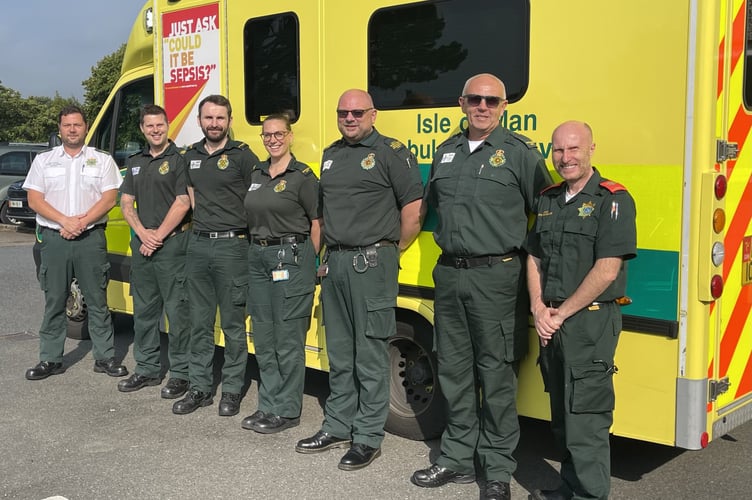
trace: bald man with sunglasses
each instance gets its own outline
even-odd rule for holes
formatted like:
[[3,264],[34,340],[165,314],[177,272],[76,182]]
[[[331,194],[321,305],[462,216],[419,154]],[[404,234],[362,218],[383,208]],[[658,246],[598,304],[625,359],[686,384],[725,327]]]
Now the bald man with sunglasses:
[[479,74],[466,81],[459,103],[467,118],[468,129],[442,143],[435,153],[422,211],[429,205],[436,210],[439,221],[433,235],[442,252],[433,271],[435,287],[435,323],[440,383],[448,403],[448,423],[441,440],[441,454],[434,464],[413,474],[411,482],[422,487],[439,487],[449,482],[468,483],[475,481],[475,460],[479,465],[479,473],[485,480],[481,497],[485,499],[511,499],[509,483],[517,463],[512,456],[519,438],[516,399],[518,364],[527,351],[528,313],[523,245],[537,193],[552,182],[544,160],[533,142],[500,126],[500,118],[507,105],[505,85],[492,74]]

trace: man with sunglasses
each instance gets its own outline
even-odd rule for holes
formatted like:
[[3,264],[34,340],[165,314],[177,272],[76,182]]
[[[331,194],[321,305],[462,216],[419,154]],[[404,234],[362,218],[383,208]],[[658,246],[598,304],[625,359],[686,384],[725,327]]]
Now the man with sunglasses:
[[329,374],[330,394],[326,403],[324,420],[320,432],[297,443],[296,452],[314,453],[350,445],[350,450],[340,459],[339,468],[348,471],[363,469],[379,456],[389,405],[389,362],[386,339],[396,333],[395,309],[398,286],[399,253],[409,246],[420,230],[420,209],[423,188],[416,159],[403,143],[380,134],[374,127],[376,112],[371,96],[365,91],[354,89],[345,92],[340,98],[337,111],[338,127],[343,136],[324,151],[320,175],[319,208],[323,216],[322,229],[327,249],[320,270],[326,339],[330,370]]
[[500,118],[507,105],[505,85],[492,74],[479,74],[466,81],[459,103],[467,118],[467,130],[452,137],[439,146],[435,154],[425,194],[423,214],[430,204],[439,215],[434,237],[442,252],[433,272],[435,287],[435,323],[440,383],[448,404],[448,423],[442,437],[441,454],[434,464],[413,474],[412,483],[424,487],[439,487],[449,482],[468,483],[475,481],[475,460],[485,480],[482,499],[511,499],[509,481],[517,466],[513,456],[519,437],[516,397],[518,363],[528,349],[528,303],[525,291],[525,258],[522,251],[536,195],[552,181],[544,160],[533,142],[500,126]]

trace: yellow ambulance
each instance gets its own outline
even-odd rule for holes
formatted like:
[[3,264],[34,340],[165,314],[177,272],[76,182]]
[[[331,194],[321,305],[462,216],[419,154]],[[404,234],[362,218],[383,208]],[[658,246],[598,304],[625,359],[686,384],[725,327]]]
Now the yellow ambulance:
[[[202,138],[196,123],[198,101],[209,93],[228,95],[234,107],[233,137],[247,142],[258,155],[264,152],[259,136],[262,117],[286,109],[297,117],[294,123],[296,157],[317,169],[323,149],[339,137],[334,110],[341,91],[355,87],[369,90],[379,111],[377,128],[405,142],[418,158],[425,179],[437,144],[466,126],[456,100],[468,76],[489,71],[505,80],[510,103],[501,124],[534,140],[545,158],[551,154],[550,133],[557,124],[569,119],[585,120],[594,128],[597,151],[594,162],[604,175],[625,185],[637,202],[638,257],[629,263],[628,292],[633,304],[624,307],[624,329],[617,352],[615,435],[696,450],[752,417],[752,146],[745,145],[752,126],[752,5],[746,0],[617,0],[433,0],[402,2],[395,0],[283,0],[256,2],[224,0],[156,0],[147,2],[131,31],[120,78],[91,129],[90,144],[112,152],[119,162],[144,144],[138,128],[138,106],[153,101],[167,108],[173,141],[182,146]],[[386,430],[411,438],[431,438],[442,432],[444,410],[433,350],[433,287],[430,273],[439,253],[431,235],[436,215],[429,214],[418,240],[402,258],[397,334],[390,342],[392,371],[391,410]],[[112,311],[133,314],[128,282],[130,230],[115,208],[107,232],[112,272],[108,296]],[[548,405],[536,365],[537,339],[531,328],[530,352],[521,366],[518,405],[520,415],[547,419]],[[307,366],[328,369],[320,306],[317,301],[306,345]],[[249,352],[254,352],[249,321]]]

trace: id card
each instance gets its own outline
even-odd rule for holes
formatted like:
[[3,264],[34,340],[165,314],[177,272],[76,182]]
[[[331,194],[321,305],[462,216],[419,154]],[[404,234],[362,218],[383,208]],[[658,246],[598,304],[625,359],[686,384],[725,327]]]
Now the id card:
[[316,276],[319,277],[323,277],[327,276],[328,272],[328,264],[324,263],[322,263],[318,268]]
[[276,270],[272,270],[272,281],[275,282],[287,280],[289,280],[289,271],[288,269],[284,269],[278,270],[280,269]]

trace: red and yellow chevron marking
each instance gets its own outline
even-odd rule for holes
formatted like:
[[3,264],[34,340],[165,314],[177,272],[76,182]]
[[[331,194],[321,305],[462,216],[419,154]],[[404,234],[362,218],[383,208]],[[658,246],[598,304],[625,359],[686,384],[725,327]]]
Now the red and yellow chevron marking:
[[[726,202],[727,227],[724,240],[725,256],[723,268],[724,290],[722,308],[711,306],[711,325],[713,314],[721,314],[721,335],[719,355],[717,362],[719,379],[728,376],[731,382],[731,389],[724,399],[734,400],[752,391],[752,342],[742,338],[743,331],[750,329],[750,307],[752,303],[752,285],[742,286],[739,260],[744,237],[750,234],[750,221],[752,217],[752,171],[749,157],[752,153],[752,146],[746,146],[752,127],[752,114],[744,107],[742,91],[744,79],[745,62],[742,57],[744,53],[747,1],[735,1],[731,37],[723,36],[719,44],[718,90],[719,110],[722,105],[724,91],[728,93],[730,125],[728,131],[728,140],[739,145],[739,160],[729,160],[726,165],[726,174],[729,184]],[[730,43],[729,80],[725,85],[724,68],[728,42]],[[710,359],[708,377],[713,378],[714,360]],[[726,27],[724,23],[721,29],[724,34]]]

